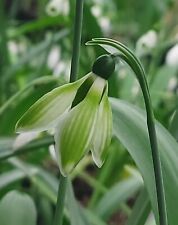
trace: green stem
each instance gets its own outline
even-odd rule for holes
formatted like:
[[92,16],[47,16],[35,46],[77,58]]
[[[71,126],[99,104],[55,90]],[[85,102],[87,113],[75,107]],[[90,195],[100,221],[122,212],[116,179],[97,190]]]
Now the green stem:
[[1,79],[0,86],[0,103],[4,102],[4,101],[6,97],[5,92],[4,75],[3,77],[4,71],[9,64],[9,56],[7,42],[7,34],[6,36],[7,25],[5,9],[5,0],[1,0],[0,3],[0,19],[1,23],[0,30],[0,40],[1,38],[0,45],[0,56],[1,54],[0,67]]
[[71,65],[70,82],[72,82],[76,80],[77,78],[78,69],[79,59],[80,49],[82,28],[83,12],[83,4],[84,0],[77,0],[76,3],[76,12],[74,28],[73,46],[73,52]]
[[[74,32],[73,45],[72,58],[71,65],[70,82],[76,81],[77,77],[78,68],[80,51],[81,38],[82,28],[83,10],[83,6],[84,0],[76,0],[76,8],[75,15]],[[57,202],[55,214],[53,225],[62,225],[63,221],[63,215],[65,199],[65,196],[67,184],[67,178],[66,178],[61,175],[59,184]]]
[[141,87],[145,103],[146,110],[147,114],[147,123],[151,149],[153,164],[154,173],[156,186],[156,190],[158,207],[158,217],[160,225],[168,225],[167,216],[166,205],[165,196],[165,192],[163,182],[163,178],[161,164],[160,156],[158,148],[157,141],[155,126],[155,120],[152,107],[151,100],[150,96],[145,72],[140,62],[128,48],[122,44],[114,40],[110,39],[100,38],[96,38],[86,44],[91,45],[108,45],[113,47],[117,49],[120,53],[121,54],[115,56],[118,56],[124,60],[131,67],[135,73]]
[[63,221],[63,212],[64,208],[65,196],[67,184],[67,178],[66,178],[61,175],[60,178],[58,191],[57,202],[56,206],[56,210],[54,218],[53,225],[61,225]]

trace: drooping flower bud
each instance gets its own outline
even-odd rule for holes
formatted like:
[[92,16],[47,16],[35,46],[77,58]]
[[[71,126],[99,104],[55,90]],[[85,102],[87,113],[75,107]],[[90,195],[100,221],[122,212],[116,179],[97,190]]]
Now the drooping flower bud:
[[113,56],[111,55],[106,54],[104,55],[103,55],[97,58],[94,63],[92,68],[92,72],[97,75],[107,80],[108,80],[110,76],[111,76],[115,69],[115,61]]

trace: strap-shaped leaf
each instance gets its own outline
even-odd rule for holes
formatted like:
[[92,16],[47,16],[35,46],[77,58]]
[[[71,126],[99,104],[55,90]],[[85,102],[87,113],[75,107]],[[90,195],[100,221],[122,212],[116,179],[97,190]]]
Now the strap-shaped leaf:
[[56,124],[61,114],[62,114],[70,107],[80,85],[87,79],[90,74],[88,74],[88,75],[73,83],[64,85],[60,87],[54,89],[50,92],[46,94],[38,100],[35,104],[30,107],[28,111],[24,114],[18,122],[17,121],[16,130],[17,132],[32,131],[42,131],[47,130],[52,127]]
[[37,218],[37,214],[35,205],[33,199],[28,195],[24,193],[21,193],[17,191],[10,191],[12,192],[8,192],[3,198],[0,203],[0,224],[5,225],[22,225],[26,224],[27,225],[36,225]]
[[59,166],[62,174],[65,176],[71,172],[76,165],[85,154],[85,153],[89,151],[91,146],[92,140],[99,104],[103,91],[105,84],[105,80],[98,77],[93,84],[84,100],[72,109],[66,116],[62,122],[61,122],[56,130],[55,140],[56,144],[56,151],[58,159]]
[[[158,225],[157,201],[156,198],[156,193],[153,176],[154,176],[153,169],[153,165],[151,157],[151,151],[147,132],[145,112],[139,108],[131,104],[119,99],[110,98],[111,105],[113,114],[113,132],[114,134],[128,151],[131,155],[138,167],[143,177],[144,183],[149,195],[155,217]],[[178,188],[178,181],[177,177],[178,171],[178,144],[174,138],[170,134],[160,123],[156,122],[156,129],[158,137],[159,149],[161,157],[163,172],[165,192],[165,196],[167,208],[169,225],[174,225],[178,224],[178,218],[177,214],[178,204],[178,196],[177,192]]]
[[107,94],[108,92],[108,90],[106,89],[99,107],[99,111],[98,112],[96,125],[95,129],[94,136],[92,153],[93,159],[98,167],[101,167],[104,162],[107,152],[107,150],[111,141],[112,131],[112,114],[110,105]]

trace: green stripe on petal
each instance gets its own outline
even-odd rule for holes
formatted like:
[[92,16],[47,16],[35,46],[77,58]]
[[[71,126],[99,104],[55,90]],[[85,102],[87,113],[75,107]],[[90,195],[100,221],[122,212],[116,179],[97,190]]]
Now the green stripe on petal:
[[90,150],[96,121],[99,105],[100,100],[105,86],[105,81],[97,78],[90,89],[87,95],[83,101],[73,108],[69,112],[64,119],[59,125],[56,129],[55,139],[56,145],[56,150],[58,158],[58,161],[61,172],[66,177],[73,169],[85,154]]
[[99,108],[95,129],[93,140],[93,144],[92,153],[93,159],[98,167],[101,167],[105,159],[107,152],[107,150],[110,144],[112,135],[112,113],[110,104],[108,98],[107,94],[107,90],[105,90],[105,92],[101,101]]
[[42,97],[34,104],[30,107],[28,111],[23,115],[17,123],[16,126],[16,131],[18,132],[31,131],[43,131],[55,126],[61,114],[63,114],[67,108],[68,109],[71,105],[73,100],[74,99],[78,89],[81,85],[91,74],[89,74],[74,83],[67,84],[60,87],[54,89],[50,92],[46,94]]

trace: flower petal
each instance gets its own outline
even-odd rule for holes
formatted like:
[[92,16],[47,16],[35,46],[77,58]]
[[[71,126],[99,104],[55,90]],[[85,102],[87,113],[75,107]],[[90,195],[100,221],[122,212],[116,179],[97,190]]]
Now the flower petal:
[[59,167],[63,176],[67,176],[77,164],[81,159],[90,149],[95,126],[95,122],[97,117],[98,108],[105,84],[105,80],[98,77],[94,82],[89,91],[87,95],[83,101],[73,108],[71,110],[66,116],[62,122],[61,122],[56,130],[55,140],[56,144],[56,151],[58,159]]
[[67,84],[60,87],[54,89],[50,92],[46,94],[42,97],[34,104],[30,107],[28,111],[23,115],[17,123],[16,126],[16,131],[18,132],[31,131],[43,131],[48,129],[55,125],[58,120],[60,115],[63,114],[66,109],[70,107],[79,87],[90,75],[89,73],[88,75],[73,83]]
[[107,150],[110,144],[112,135],[112,113],[110,105],[107,94],[107,88],[100,103],[97,119],[95,127],[94,137],[93,142],[93,146],[92,153],[93,159],[98,167],[101,167],[105,159],[107,152]]

